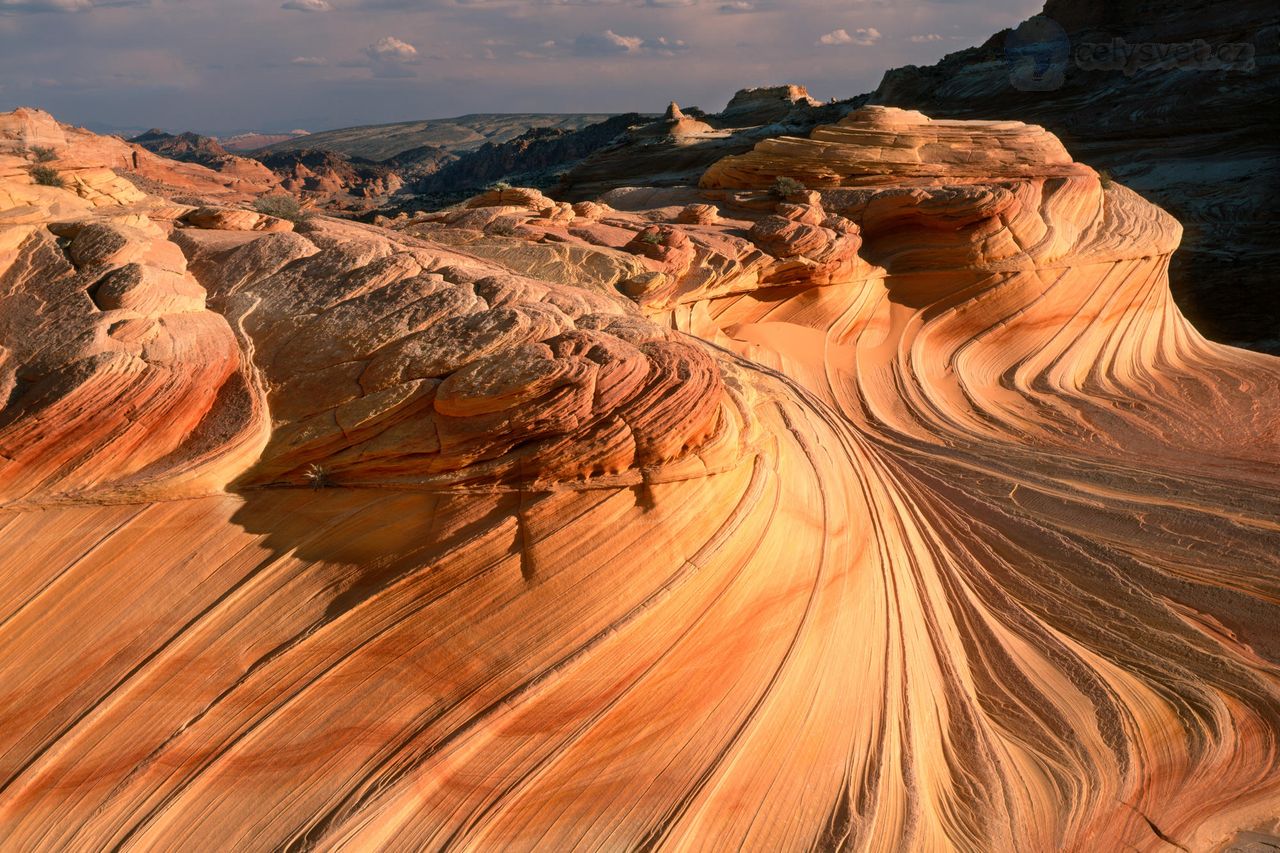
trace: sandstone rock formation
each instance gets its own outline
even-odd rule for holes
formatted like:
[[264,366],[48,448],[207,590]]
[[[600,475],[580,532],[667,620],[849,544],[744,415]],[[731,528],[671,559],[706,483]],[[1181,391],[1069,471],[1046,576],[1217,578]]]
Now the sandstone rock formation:
[[130,139],[130,142],[169,159],[200,164],[240,179],[268,186],[276,183],[271,170],[256,160],[232,154],[213,138],[192,133],[170,134],[158,129],[153,129]]
[[[891,69],[869,99],[874,103],[921,109],[936,117],[1024,120],[1038,123],[1063,138],[1074,156],[1148,197],[1172,213],[1186,228],[1182,250],[1175,255],[1171,275],[1175,299],[1201,330],[1214,339],[1280,354],[1280,301],[1273,283],[1280,252],[1275,236],[1280,216],[1280,153],[1275,142],[1280,131],[1280,27],[1273,4],[1256,0],[1223,5],[1209,0],[1047,0],[1042,15],[1014,30],[997,33],[984,45],[949,55],[934,66]],[[1040,80],[1018,81],[1014,45],[1021,45]]]
[[[122,183],[115,176],[123,176],[127,183],[142,183],[171,196],[189,196],[241,201],[269,192],[278,183],[269,172],[251,167],[231,170],[224,174],[197,163],[181,162],[157,155],[142,146],[61,124],[44,111],[20,107],[13,112],[0,114],[0,158],[11,157],[30,162],[36,148],[47,151],[53,158],[45,164],[68,180],[92,186]],[[114,200],[128,203],[131,199],[121,197]],[[107,190],[108,195],[119,195],[115,190]]]
[[1,173],[0,249],[0,705],[0,833],[16,849],[515,849],[1202,850],[1261,835],[1280,803],[1280,360],[1207,342],[1175,309],[1165,275],[1181,229],[1168,214],[1068,157],[1053,135],[1021,123],[934,121],[916,112],[871,107],[803,138],[773,140],[711,167],[699,188],[633,188],[569,207],[530,189],[496,190],[468,206],[382,228],[315,217],[285,231],[143,195],[91,203],[72,188],[34,187],[23,171]]
[[672,101],[661,119],[638,128],[633,133],[638,138],[649,137],[683,139],[713,133],[714,129],[707,123],[684,113],[676,102]]
[[749,88],[737,91],[719,117],[724,123],[742,127],[771,124],[784,121],[797,115],[803,115],[821,106],[820,102],[810,96],[806,88],[802,85],[788,84],[786,85]]

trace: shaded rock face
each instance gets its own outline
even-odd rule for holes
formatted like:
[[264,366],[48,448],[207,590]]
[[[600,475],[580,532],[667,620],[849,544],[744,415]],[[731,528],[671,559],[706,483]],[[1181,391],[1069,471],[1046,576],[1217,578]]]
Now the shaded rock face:
[[[1169,214],[1075,160],[1050,132],[1018,121],[962,122],[878,106],[715,163],[698,187],[635,187],[571,205],[528,187],[494,189],[457,208],[381,228],[316,216],[294,226],[228,205],[191,208],[153,195],[37,185],[21,155],[0,152],[0,709],[0,827],[14,849],[514,849],[1205,850],[1267,843],[1280,809],[1280,434],[1280,359],[1205,341],[1175,307],[1165,273],[1182,231]],[[0,120],[6,138],[67,138],[60,163],[118,149],[31,116]]]
[[454,154],[479,147],[487,142],[499,143],[513,138],[534,127],[549,127],[574,130],[609,119],[610,114],[565,114],[509,113],[505,114],[471,114],[459,117],[342,128],[308,134],[268,145],[258,153],[305,149],[325,150],[351,157],[359,157],[374,161],[384,161],[411,149],[427,146],[442,148]]
[[382,164],[397,170],[405,180],[417,177],[434,174],[440,169],[459,157],[441,146],[423,145],[403,151],[381,162]]
[[[1103,170],[1171,212],[1187,229],[1182,249],[1174,256],[1171,277],[1175,298],[1200,329],[1212,338],[1280,353],[1280,302],[1273,279],[1279,257],[1275,235],[1280,201],[1280,55],[1274,6],[1268,3],[1134,2],[1087,3],[1080,0],[1049,0],[1041,18],[995,36],[984,46],[949,55],[933,67],[910,66],[887,72],[871,102],[920,109],[938,117],[1012,119],[1037,122],[1061,137],[1075,157]],[[1023,51],[1031,77],[1019,81],[1010,49]],[[1166,54],[1148,56],[1132,51],[1158,49]]]
[[[344,207],[342,197],[349,196],[359,198],[383,198],[399,190],[405,184],[400,172],[408,169],[314,149],[304,149],[267,153],[258,155],[262,164],[280,177],[283,188],[296,194],[314,194],[326,197],[336,207]],[[406,163],[415,162],[412,156],[406,159]]]
[[536,183],[543,186],[555,184],[558,174],[591,154],[613,142],[630,127],[643,123],[646,118],[640,114],[629,112],[577,130],[535,127],[506,142],[488,143],[464,153],[413,185],[413,192],[429,197],[425,201],[446,200],[465,197],[499,180],[518,180],[523,184]]

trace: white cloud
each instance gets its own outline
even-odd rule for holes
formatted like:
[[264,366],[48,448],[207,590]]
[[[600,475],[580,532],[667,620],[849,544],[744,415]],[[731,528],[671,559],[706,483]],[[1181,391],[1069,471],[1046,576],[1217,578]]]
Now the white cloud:
[[298,56],[291,59],[291,64],[301,66],[322,66],[327,64],[327,60],[323,57],[311,56]]
[[656,39],[645,43],[644,47],[664,55],[674,55],[678,52],[685,51],[688,47],[685,41],[677,39],[671,40],[661,36]]
[[286,0],[281,7],[282,9],[309,12],[322,12],[332,10],[332,6],[328,0]]
[[753,2],[749,2],[749,0],[733,0],[719,6],[718,11],[723,14],[735,14],[753,12],[756,8]]
[[944,39],[940,34],[934,33],[918,35],[913,35],[909,37],[909,41],[915,43],[923,43],[940,41]]
[[364,53],[371,59],[377,61],[404,62],[412,61],[417,57],[418,51],[413,45],[394,37],[384,37],[374,44],[365,48]]
[[638,37],[630,37],[621,35],[611,30],[607,30],[601,35],[604,42],[623,52],[631,53],[636,52],[643,46],[643,39]]
[[857,28],[852,35],[845,28],[839,28],[823,35],[817,40],[819,45],[843,45],[852,44],[867,46],[877,43],[881,37],[881,33],[874,28]]
[[363,52],[367,58],[367,67],[371,68],[375,77],[391,78],[416,77],[416,72],[407,66],[418,64],[418,51],[414,45],[392,36],[388,36],[380,39],[375,43],[364,48]]
[[[687,49],[687,43],[679,39],[671,39],[661,36],[651,39],[634,36],[625,36],[610,29],[598,34],[585,34],[577,36],[572,43],[572,53],[584,56],[600,56],[654,54],[670,56]],[[543,48],[554,48],[560,45],[552,40],[543,44]]]

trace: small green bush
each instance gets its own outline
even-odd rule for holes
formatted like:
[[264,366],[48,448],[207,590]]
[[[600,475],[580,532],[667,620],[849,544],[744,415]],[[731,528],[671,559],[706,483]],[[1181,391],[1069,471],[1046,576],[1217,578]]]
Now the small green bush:
[[38,163],[45,163],[53,161],[57,159],[57,154],[55,150],[49,147],[33,146],[30,150],[34,160]]
[[490,186],[490,190],[503,191],[508,190],[512,188],[512,184],[504,180],[499,180]]
[[641,242],[654,245],[663,245],[666,241],[665,236],[661,232],[653,231],[641,233],[638,238]]
[[774,195],[784,198],[806,190],[805,185],[795,179],[785,176],[778,176],[775,181],[771,190]]
[[254,204],[254,208],[257,212],[296,223],[301,223],[310,218],[310,214],[304,212],[301,208],[297,199],[290,195],[279,194],[258,198]]
[[54,187],[65,187],[65,180],[56,169],[46,166],[35,166],[30,171],[31,176],[35,183],[39,185]]
[[1104,190],[1110,188],[1113,182],[1112,177],[1108,170],[1099,170],[1098,176],[1101,186]]

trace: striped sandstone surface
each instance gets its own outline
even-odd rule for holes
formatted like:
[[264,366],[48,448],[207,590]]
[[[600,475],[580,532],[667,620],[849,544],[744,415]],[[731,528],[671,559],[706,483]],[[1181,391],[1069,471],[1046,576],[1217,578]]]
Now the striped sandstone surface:
[[59,188],[35,186],[15,145],[0,151],[0,838],[18,850],[292,849],[1217,850],[1280,812],[1280,360],[1207,342],[1175,310],[1165,276],[1181,227],[1164,212],[1071,159],[1052,134],[1017,122],[932,121],[920,113],[869,106],[805,138],[778,138],[711,166],[698,189],[623,189],[571,206],[516,187],[389,229],[317,217],[295,225],[241,210],[176,204],[97,175]]

